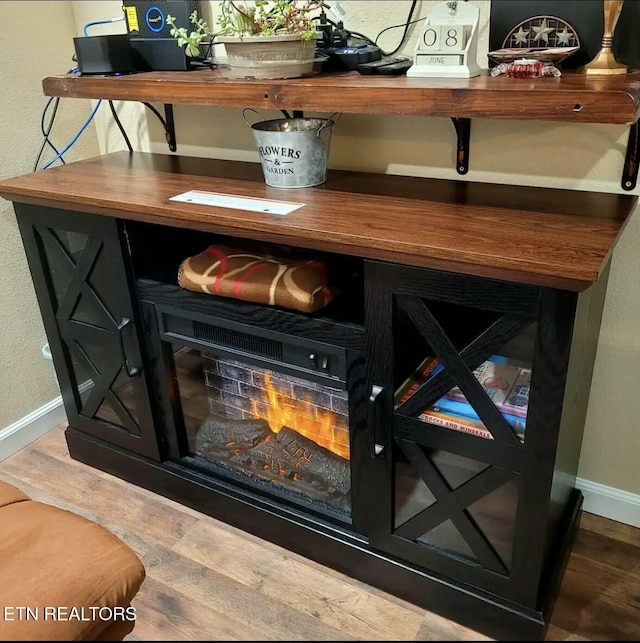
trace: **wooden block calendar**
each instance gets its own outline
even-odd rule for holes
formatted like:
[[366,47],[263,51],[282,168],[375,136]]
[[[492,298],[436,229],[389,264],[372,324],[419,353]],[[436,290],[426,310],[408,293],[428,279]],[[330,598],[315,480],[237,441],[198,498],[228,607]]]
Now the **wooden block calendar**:
[[438,4],[429,11],[422,34],[419,38],[415,48],[413,65],[407,72],[407,77],[459,77],[466,78],[480,75],[480,68],[477,62],[477,49],[479,9],[473,5],[456,1],[449,1]]

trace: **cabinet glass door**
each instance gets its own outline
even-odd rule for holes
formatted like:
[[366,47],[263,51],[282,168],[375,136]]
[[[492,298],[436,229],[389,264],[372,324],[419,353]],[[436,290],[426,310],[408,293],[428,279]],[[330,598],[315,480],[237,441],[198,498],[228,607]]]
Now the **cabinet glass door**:
[[526,289],[509,311],[510,292],[505,296],[465,286],[465,277],[447,284],[447,275],[425,271],[373,263],[367,266],[367,350],[372,360],[370,410],[372,469],[381,481],[382,493],[372,514],[370,541],[374,546],[426,568],[499,594],[508,595],[514,557],[520,497],[520,482],[528,421],[528,392],[537,334],[535,290]]
[[117,222],[112,219],[47,210],[46,225],[27,215],[23,216],[20,208],[19,219],[59,381],[70,426],[144,454],[157,457],[157,449],[146,386],[142,371],[140,350],[134,322],[134,316]]

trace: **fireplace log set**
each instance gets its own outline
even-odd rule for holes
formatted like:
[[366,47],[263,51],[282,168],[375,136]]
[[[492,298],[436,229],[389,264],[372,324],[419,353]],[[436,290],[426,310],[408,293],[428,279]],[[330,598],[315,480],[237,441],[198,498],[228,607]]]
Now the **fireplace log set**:
[[337,494],[347,500],[350,488],[350,462],[288,427],[283,426],[279,432],[273,432],[265,420],[233,420],[210,415],[201,424],[196,436],[196,453],[211,460],[222,462],[233,467],[251,471],[258,477],[278,478],[294,489],[305,483],[330,495]]

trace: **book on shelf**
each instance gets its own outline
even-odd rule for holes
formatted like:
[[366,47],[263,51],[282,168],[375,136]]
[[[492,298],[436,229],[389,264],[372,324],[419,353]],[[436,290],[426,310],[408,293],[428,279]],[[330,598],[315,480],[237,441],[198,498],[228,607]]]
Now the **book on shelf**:
[[528,406],[531,375],[531,369],[522,368],[506,400],[501,407],[501,411],[518,416],[526,418]]
[[419,415],[419,419],[450,429],[466,433],[472,434],[485,439],[493,439],[492,435],[481,422],[439,410],[435,405],[433,408],[425,410]]
[[[439,411],[452,414],[461,417],[482,423],[482,421],[473,407],[467,402],[462,402],[458,400],[452,400],[443,395],[435,404]],[[526,424],[526,418],[512,414],[505,413],[503,410],[504,407],[498,408],[501,415],[508,425],[512,428],[519,434],[524,432]]]
[[434,375],[443,368],[438,359],[431,356],[426,356],[414,371],[396,390],[394,398],[396,407],[403,403],[413,395],[421,385],[425,383],[430,377]]
[[[494,355],[474,370],[474,375],[507,423],[522,440],[525,431],[531,370],[512,362],[508,358],[498,355]],[[419,419],[460,431],[471,433],[489,439],[493,437],[458,386],[454,387],[434,404],[419,415]],[[444,368],[438,358],[426,356],[415,370],[398,388],[395,393],[395,407],[399,406],[407,400],[432,377]]]
[[[436,405],[422,412],[419,416],[421,420],[457,431],[471,434],[486,439],[494,439],[491,433],[481,421],[448,411],[444,411]],[[514,429],[518,438],[522,441],[524,440],[524,425],[521,421]]]
[[[531,370],[513,362],[503,356],[495,355],[484,362],[473,371],[474,375],[483,387],[485,391],[501,413],[526,418],[528,403]],[[450,400],[462,402],[472,410],[460,388],[456,386],[443,396]]]

